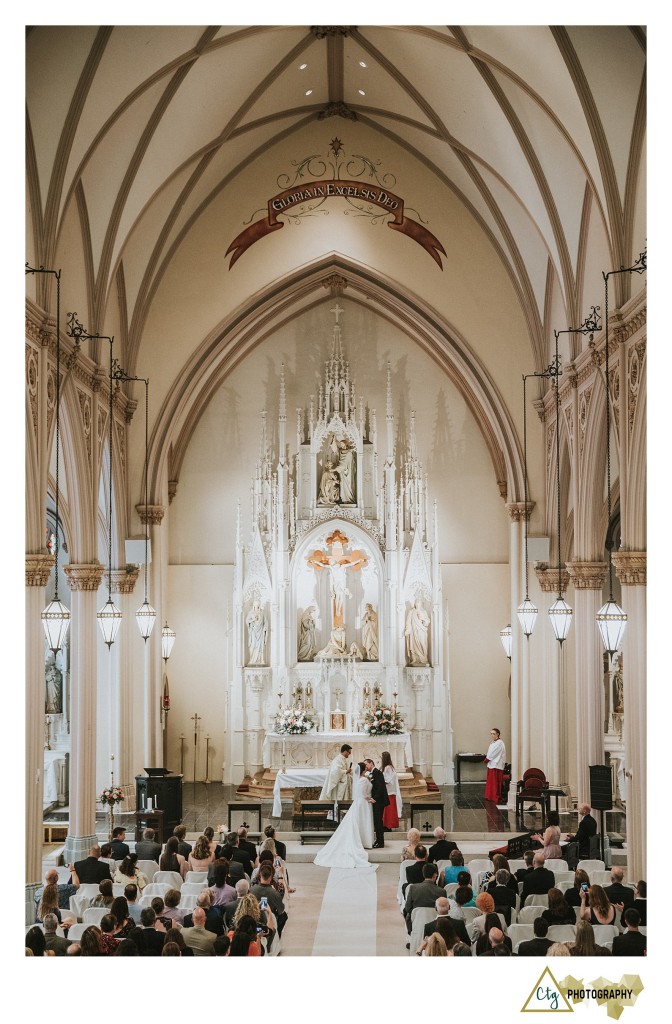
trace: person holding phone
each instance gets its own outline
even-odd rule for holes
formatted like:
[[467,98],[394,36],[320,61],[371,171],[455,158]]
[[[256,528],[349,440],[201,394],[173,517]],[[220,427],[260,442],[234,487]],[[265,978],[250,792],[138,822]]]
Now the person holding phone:
[[577,869],[575,873],[573,885],[565,891],[565,899],[569,906],[574,908],[581,906],[581,894],[582,888],[586,895],[586,905],[589,905],[590,898],[589,895],[589,887],[590,883],[588,874],[582,869]]

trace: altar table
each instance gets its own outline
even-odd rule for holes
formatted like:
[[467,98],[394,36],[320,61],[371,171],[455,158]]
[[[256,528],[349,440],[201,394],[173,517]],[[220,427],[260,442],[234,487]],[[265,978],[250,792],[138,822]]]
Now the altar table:
[[340,751],[341,745],[348,743],[352,748],[351,760],[353,764],[370,755],[379,767],[382,751],[389,751],[396,772],[402,772],[413,765],[411,738],[408,733],[372,737],[364,733],[331,732],[311,733],[293,735],[267,733],[263,745],[263,768],[281,771],[291,769],[327,768]]
[[273,817],[281,817],[282,812],[281,795],[281,789],[286,788],[322,787],[327,777],[329,767],[321,768],[291,769],[283,772],[279,771],[276,777],[273,790],[274,798],[272,813]]

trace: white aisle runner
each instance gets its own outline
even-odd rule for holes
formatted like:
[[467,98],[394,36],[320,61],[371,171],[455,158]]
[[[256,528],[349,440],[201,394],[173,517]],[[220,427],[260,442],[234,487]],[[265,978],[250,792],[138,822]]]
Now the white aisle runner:
[[312,952],[312,956],[356,956],[361,955],[376,956],[377,881],[375,864],[368,868],[354,869],[332,868],[327,879]]

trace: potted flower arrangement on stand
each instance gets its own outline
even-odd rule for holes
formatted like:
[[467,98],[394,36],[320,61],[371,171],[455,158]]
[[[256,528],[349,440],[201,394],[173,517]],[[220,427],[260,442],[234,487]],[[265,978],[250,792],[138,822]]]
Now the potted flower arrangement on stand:
[[366,708],[364,718],[364,732],[370,736],[393,735],[404,733],[404,722],[396,707],[383,704],[379,704],[372,709]]
[[112,784],[101,792],[98,798],[99,802],[105,806],[109,806],[109,839],[111,842],[114,826],[114,808],[116,804],[122,802],[124,798],[123,792],[121,787]]

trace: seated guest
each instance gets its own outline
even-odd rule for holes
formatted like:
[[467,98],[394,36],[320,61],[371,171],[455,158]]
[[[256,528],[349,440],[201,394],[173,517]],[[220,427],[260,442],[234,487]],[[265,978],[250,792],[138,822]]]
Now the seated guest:
[[269,823],[264,830],[264,835],[265,839],[273,839],[277,853],[283,861],[287,861],[286,845],[278,840],[276,835],[276,831],[273,825]]
[[102,934],[100,928],[91,924],[84,930],[80,939],[81,956],[103,956],[102,943]]
[[596,944],[593,928],[589,921],[579,920],[576,925],[576,933],[574,943],[567,943],[568,948],[571,956],[578,956],[582,957],[593,956],[610,956],[611,954],[607,948]]
[[136,843],[135,852],[138,860],[146,860],[158,862],[161,854],[161,845],[156,841],[155,834],[155,829],[148,827],[143,830],[143,836],[142,840]]
[[[640,916],[640,922],[641,926],[646,926],[647,916],[647,901],[646,899],[647,889],[645,880],[639,880],[634,889],[634,901],[633,906],[638,912]],[[625,908],[621,917],[621,924],[625,927]]]
[[505,868],[501,868],[497,870],[492,884],[488,887],[487,892],[493,898],[495,905],[495,912],[504,914],[507,927],[511,922],[512,911],[517,906],[517,884],[515,893],[509,884],[512,877],[509,871]]
[[113,884],[111,879],[103,879],[99,884],[99,894],[92,899],[90,905],[92,908],[101,907],[110,908],[114,900],[113,889]]
[[227,881],[230,885],[234,886],[239,879],[246,877],[242,863],[232,860],[233,848],[229,844],[225,844],[218,849],[218,857],[209,865],[208,870],[207,881],[208,885],[214,884],[215,871],[225,865],[227,869]]
[[517,955],[522,956],[546,956],[549,949],[553,944],[547,937],[549,925],[542,915],[534,919],[533,923],[534,935],[534,939],[520,942],[517,949]]
[[471,957],[472,953],[471,946],[468,944],[462,942],[458,942],[449,952],[449,954],[455,957],[462,956],[466,956]]
[[626,931],[622,934],[615,937],[612,946],[612,956],[645,956],[647,948],[647,937],[638,930],[641,922],[638,910],[633,907],[628,907],[624,912]]
[[111,844],[111,859],[120,861],[130,853],[130,849],[125,841],[126,831],[125,827],[121,826],[116,826],[113,830]]
[[233,918],[242,900],[249,892],[250,888],[250,883],[244,878],[237,881],[235,886],[236,898],[222,907],[222,910],[226,931],[233,927]]
[[[588,874],[582,869],[576,869],[573,885],[564,892],[565,899],[569,906],[573,907],[577,907],[581,905],[581,891],[584,886],[587,888],[583,891],[587,893],[590,885],[590,880]],[[586,901],[586,905],[589,905],[589,897],[587,894]]]
[[267,936],[267,946],[269,949],[275,932],[271,928],[270,930],[266,913],[261,909],[260,904],[256,897],[250,891],[238,901],[229,930],[229,938],[232,938],[239,925],[240,921],[247,917],[251,917],[254,921],[255,925],[262,928],[261,935]]
[[173,834],[178,840],[178,852],[186,861],[192,851],[192,847],[185,839],[187,830],[185,825],[181,824],[174,828]]
[[530,895],[545,894],[555,885],[555,877],[552,871],[544,867],[545,856],[543,850],[538,850],[534,852],[533,863],[533,869],[525,877],[523,881],[523,887],[521,895],[521,905],[525,905],[526,900]]
[[111,914],[105,914],[100,921],[102,955],[113,955],[116,951],[121,939],[115,935],[117,923],[115,917]]
[[[54,914],[59,924],[63,922],[72,920],[71,915],[61,913],[61,900],[64,900],[67,892],[73,895],[76,891],[76,887],[66,884],[62,887],[58,883],[58,872],[52,869],[46,873],[45,879],[46,883],[42,890],[39,902],[36,911],[36,922],[43,922],[47,914]],[[69,895],[66,906],[69,908]]]
[[100,846],[96,843],[90,849],[88,857],[81,861],[75,862],[74,866],[70,866],[71,874],[70,882],[74,884],[75,875],[77,876],[80,884],[98,884],[103,878],[111,878],[110,869],[109,864],[101,862],[102,851]]
[[546,955],[547,957],[570,956],[571,954],[568,944],[560,942],[554,942],[549,948]]
[[107,863],[111,874],[114,870],[116,866],[116,862],[112,855],[112,844],[109,842],[101,845],[101,852],[100,863]]
[[458,885],[453,897],[449,900],[450,906],[450,917],[456,919],[464,920],[465,916],[463,912],[463,907],[476,907],[473,890],[470,885]]
[[[231,831],[227,833],[225,846],[231,847],[231,852],[228,858],[231,861],[242,863],[244,874],[250,879],[253,868],[253,864],[251,859],[247,852],[238,846],[238,833]],[[222,850],[218,856],[228,856]]]
[[137,867],[138,853],[131,853],[124,859],[116,870],[113,879],[116,884],[122,884],[127,885],[131,882],[135,883],[141,892],[148,883],[147,877]]
[[514,874],[517,882],[524,881],[525,877],[533,870],[533,864],[534,850],[530,849],[523,852],[523,857],[526,866],[523,868],[517,869]]
[[209,890],[211,895],[212,906],[222,907],[236,899],[236,891],[234,887],[227,882],[229,864],[221,858],[214,863],[221,866],[215,868],[213,883]]
[[[181,925],[187,910],[180,909],[181,894],[178,889],[169,889],[165,894],[163,898],[164,902],[164,910],[163,917],[180,925]],[[171,926],[166,924],[167,928]]]
[[216,849],[217,851],[218,844],[215,838],[214,830],[212,826],[207,826],[203,831],[203,835],[207,838],[210,844],[210,850],[213,856],[213,860],[217,856]]
[[495,910],[495,905],[493,897],[487,893],[481,893],[476,896],[476,906],[481,911],[480,916],[475,917],[467,926],[467,930],[473,942],[484,933],[489,918],[495,918],[497,921],[497,926],[506,930],[506,926],[502,924],[499,914]]
[[212,956],[214,943],[217,937],[215,933],[206,929],[205,925],[206,917],[205,912],[202,907],[197,906],[194,910],[192,916],[194,925],[182,927],[182,936],[186,945],[193,950],[194,956]]
[[[196,901],[196,908],[202,910],[204,915],[204,928],[215,935],[220,935],[224,932],[223,918],[220,908],[215,909],[211,905],[211,894],[209,888],[198,894]],[[183,929],[193,927],[195,923],[192,913],[185,914],[183,922]]]
[[142,941],[141,956],[160,956],[162,948],[164,944],[166,932],[165,927],[157,919],[154,910],[150,907],[144,907],[141,912],[141,921]]
[[273,871],[271,865],[265,863],[260,866],[259,877],[259,882],[250,889],[254,895],[260,900],[264,897],[267,897],[268,905],[275,916],[278,927],[278,933],[280,936],[287,920],[287,914],[283,899],[276,890],[272,887]]
[[615,866],[611,868],[611,884],[603,888],[607,897],[612,904],[622,904],[624,909],[634,905],[635,895],[632,886],[623,885],[624,872],[622,867]]
[[[455,936],[455,941],[461,941],[468,944],[470,940],[463,919],[459,919],[453,918],[450,914],[450,901],[445,897],[439,897],[435,902],[435,906],[437,914],[435,920],[427,923],[424,928],[424,937],[428,936],[432,931],[438,930],[443,921],[449,922]],[[446,939],[445,933],[443,938]]]
[[580,821],[576,834],[567,834],[569,845],[566,850],[566,858],[571,869],[575,868],[580,860],[590,858],[590,839],[597,834],[597,822],[591,815],[591,808],[589,804],[584,803],[579,806],[578,811]]
[[[132,917],[129,904],[126,896],[119,896],[114,899],[109,912],[115,920],[115,926],[113,934],[120,939],[126,938],[136,923]],[[141,909],[135,904],[139,922]],[[136,896],[137,898],[137,886],[132,886]]]
[[270,850],[262,850],[259,855],[259,866],[254,868],[250,881],[252,885],[258,883],[259,869],[262,863],[269,863],[273,868],[274,875],[272,884],[283,898],[286,891],[287,891],[283,874],[282,866],[276,866],[274,857]]
[[434,956],[448,956],[448,947],[443,937],[440,933],[436,932],[423,941],[423,948],[417,955]]
[[574,910],[566,901],[562,892],[557,888],[554,887],[548,890],[548,908],[544,910],[541,916],[547,921],[549,926],[569,924],[573,926],[576,922],[576,916]]
[[39,957],[50,956],[55,956],[54,950],[47,950],[45,935],[41,928],[36,925],[30,928],[25,936],[25,943],[26,955],[39,956]]
[[455,842],[447,840],[445,830],[438,826],[434,831],[434,836],[437,841],[429,848],[428,855],[428,862],[435,863],[441,860],[446,860],[450,859],[452,852],[458,848]]
[[548,825],[543,835],[538,833],[531,836],[532,839],[541,843],[544,860],[553,859],[562,859],[562,853],[560,845],[560,841],[561,837],[559,825],[559,815],[555,812],[548,813]]
[[419,830],[415,828],[410,828],[407,833],[407,842],[402,850],[401,857],[401,861],[415,859],[415,848],[421,841],[421,834]]
[[240,920],[234,933],[230,936],[231,942],[229,950],[229,956],[262,956],[260,938],[261,933],[257,933],[257,925],[253,918],[244,915]]
[[167,930],[172,927],[173,921],[171,918],[165,916],[165,906],[163,898],[160,896],[156,896],[152,898],[150,905],[156,916],[156,920]]
[[[238,847],[242,850],[248,853],[254,869],[258,864],[258,854],[255,846],[248,838],[248,829],[244,826],[240,826],[237,831],[238,837]],[[276,854],[283,860],[286,859],[277,850],[277,844],[273,839]]]
[[178,927],[167,928],[166,935],[166,942],[170,941],[178,946],[182,956],[191,957],[195,956],[192,948],[186,946],[182,933],[182,929]]
[[164,851],[159,860],[159,871],[169,871],[177,873],[184,879],[189,868],[187,862],[184,857],[180,855],[178,851],[179,843],[177,837],[173,835],[168,840]]
[[480,935],[475,936],[476,940],[475,950],[476,956],[484,955],[496,945],[506,945],[510,954],[512,951],[512,944],[510,939],[502,929],[500,917],[494,913],[488,913],[485,917],[483,929]]
[[458,874],[464,870],[464,859],[462,853],[457,849],[450,854],[450,866],[445,867],[442,872],[439,881],[439,885],[443,887],[448,884],[458,881]]
[[482,887],[485,891],[489,891],[497,884],[496,879],[497,872],[500,870],[507,870],[508,878],[506,884],[516,896],[519,894],[518,882],[511,873],[509,863],[506,857],[502,854],[495,854],[492,859],[493,867],[493,871],[486,887]]
[[140,954],[138,947],[135,942],[127,938],[121,940],[114,955],[115,956],[139,956]]
[[581,891],[580,917],[583,921],[587,921],[594,925],[599,924],[603,925],[616,924],[617,909],[609,900],[604,889],[598,885],[591,885],[590,890],[590,906],[586,901],[587,892]]
[[51,950],[57,956],[67,955],[66,952],[71,943],[67,938],[57,935],[58,921],[55,914],[49,913],[45,915],[43,923],[44,929],[45,946],[46,950]]
[[210,841],[205,835],[201,835],[197,840],[187,862],[189,871],[207,871],[210,865],[215,859],[210,847]]
[[414,863],[406,867],[406,881],[402,886],[402,894],[405,894],[407,884],[417,883],[423,881],[423,867],[428,861],[428,852],[426,848],[423,844],[418,844],[415,849],[415,855]]
[[217,937],[213,946],[213,956],[229,956],[230,941],[228,934]]
[[165,941],[161,952],[161,956],[181,956],[181,952],[180,948],[178,944],[171,941]]
[[125,885],[124,896],[127,906],[128,915],[136,925],[140,923],[141,908],[138,904],[139,889],[134,881]]
[[412,911],[418,907],[435,908],[437,898],[445,897],[445,891],[436,886],[436,879],[438,875],[438,870],[435,864],[424,863],[423,868],[423,882],[411,883],[407,886],[405,902],[403,912],[409,936],[412,930]]

